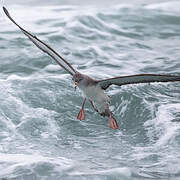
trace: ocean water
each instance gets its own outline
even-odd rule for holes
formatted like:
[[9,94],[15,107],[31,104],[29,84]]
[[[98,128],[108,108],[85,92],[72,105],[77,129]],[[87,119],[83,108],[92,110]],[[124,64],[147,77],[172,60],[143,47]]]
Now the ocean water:
[[[82,103],[82,96],[79,90],[75,91],[70,76],[50,58],[33,45],[7,18],[1,8],[0,17],[0,129],[0,180],[7,180],[132,180],[157,179],[180,180],[180,87],[179,82],[169,83],[158,83],[134,85],[130,85],[119,87],[114,86],[108,89],[106,93],[111,96],[111,108],[119,125],[119,130],[113,130],[108,127],[108,119],[96,114],[88,102],[85,107],[86,115],[86,120],[80,121],[76,119]],[[180,1],[138,3],[128,4],[124,2],[99,6],[69,3],[65,4],[47,4],[42,7],[42,2],[38,5],[25,3],[19,4],[11,4],[7,2],[6,7],[17,22],[51,46],[65,58],[74,68],[95,78],[101,79],[109,77],[142,73],[180,74]]]

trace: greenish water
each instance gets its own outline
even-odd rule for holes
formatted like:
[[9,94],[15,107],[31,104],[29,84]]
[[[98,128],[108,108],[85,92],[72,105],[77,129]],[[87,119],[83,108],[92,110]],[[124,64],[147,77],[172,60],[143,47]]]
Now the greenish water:
[[[81,107],[82,99],[80,91],[74,91],[73,83],[70,76],[52,60],[35,47],[1,12],[0,21],[0,129],[0,178],[11,180],[83,180],[87,179],[100,180],[120,180],[163,179],[178,180],[180,176],[180,157],[179,153],[180,145],[180,83],[159,83],[136,85],[129,85],[121,87],[111,87],[107,92],[111,97],[111,108],[119,124],[119,130],[115,131],[108,127],[108,119],[100,117],[87,102],[86,107],[86,120],[80,121],[75,118]],[[142,73],[180,74],[180,3],[176,1],[168,3],[141,5],[133,4],[129,5],[121,4],[115,6],[103,7],[62,5],[37,7],[12,5],[7,7],[15,19],[24,27],[49,44],[65,58],[71,64],[81,72],[85,73],[95,78],[101,78]]]

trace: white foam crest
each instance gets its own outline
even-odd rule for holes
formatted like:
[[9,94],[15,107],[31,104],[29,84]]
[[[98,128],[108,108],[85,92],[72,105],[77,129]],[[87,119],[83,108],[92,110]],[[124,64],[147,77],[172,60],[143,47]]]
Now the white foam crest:
[[[175,103],[177,104],[163,104],[159,106],[156,113],[156,117],[153,119],[146,121],[144,125],[147,130],[147,134],[151,140],[152,139],[153,139],[154,145],[151,144],[150,146],[142,147],[134,147],[135,152],[132,157],[136,160],[140,161],[146,158],[149,158],[149,156],[154,156],[158,155],[157,152],[160,148],[164,148],[163,149],[169,145],[169,143],[177,141],[175,139],[178,134],[179,134],[180,126],[179,122],[175,122],[176,116],[175,114],[180,112],[180,103]],[[168,154],[166,154],[166,158],[162,158],[164,162],[164,159],[168,159]],[[154,109],[154,105],[150,108]],[[154,138],[156,139],[154,143]],[[162,162],[163,161],[159,162],[162,163]]]
[[[2,80],[1,78],[0,83],[1,81],[0,92],[0,99],[1,103],[2,103],[0,107],[1,107],[0,112],[1,118],[1,122],[5,128],[5,129],[4,133],[2,128],[0,134],[2,135],[4,134],[5,136],[3,137],[7,137],[6,140],[10,139],[11,136],[14,135],[17,137],[19,137],[23,138],[22,136],[18,134],[16,130],[16,126],[12,119],[9,116],[8,118],[7,112],[4,111],[6,110],[10,110],[12,104],[14,105],[14,101],[17,99],[10,94],[13,93],[13,89],[11,88],[11,84],[6,80]],[[11,113],[10,111],[8,112]]]
[[123,168],[115,168],[107,170],[101,171],[100,170],[100,174],[111,175],[117,174],[125,177],[130,178],[132,174],[131,170],[130,169],[126,167],[121,167]]
[[158,140],[156,141],[155,146],[160,147],[163,145],[163,146],[174,140],[180,129],[180,127],[179,123],[172,121],[176,118],[174,114],[180,112],[180,104],[178,103],[176,104],[164,104],[159,106],[157,111],[156,116],[153,120],[147,121],[145,124],[145,126],[151,126],[149,134],[151,135],[155,134],[158,136]]
[[40,137],[46,138],[50,136],[48,135],[53,135],[51,136],[56,137],[56,135],[59,131],[59,126],[57,126],[56,121],[51,117],[53,116],[57,113],[56,112],[44,109],[45,108],[32,108],[23,103],[22,103],[17,111],[22,111],[19,109],[22,109],[23,115],[21,119],[21,123],[19,123],[16,127],[16,129],[20,129],[19,128],[23,130],[23,132],[26,131],[26,128],[32,125],[34,124],[32,123],[37,123],[38,126],[41,126],[40,124],[42,123],[43,125],[43,127],[41,127],[41,131],[38,130],[38,128],[38,127],[36,127],[37,129],[35,130],[33,130],[33,135],[35,132],[35,134],[37,133],[42,136]]
[[0,98],[1,102],[4,102],[1,109],[0,113],[2,117],[1,120],[2,123],[5,124],[6,129],[11,132],[11,134],[17,137],[25,138],[18,132],[20,128],[23,132],[27,130],[27,127],[33,125],[33,123],[43,123],[43,131],[39,132],[42,137],[46,137],[50,135],[55,136],[59,131],[59,126],[57,126],[56,121],[53,117],[57,114],[55,111],[50,110],[42,108],[37,108],[31,107],[18,97],[16,96],[17,92],[13,89],[12,84],[13,81],[33,81],[35,78],[35,76],[26,77],[22,77],[15,75],[11,75],[5,80],[1,80],[0,94],[1,94]]
[[173,112],[180,112],[180,104],[176,103],[178,104],[169,104],[161,105],[158,109],[157,116],[155,122],[155,127],[161,132],[159,140],[156,143],[157,146],[165,145],[170,140],[174,139],[177,134],[178,130],[180,129],[180,125],[177,123],[172,121],[174,118]]
[[62,68],[59,67],[59,65],[49,64],[51,65],[46,66],[44,70],[46,71],[53,72],[58,71]]
[[[9,75],[6,80],[8,81],[19,80],[29,80],[33,77],[29,76],[27,77],[26,75],[26,77],[15,75],[17,74],[11,74],[13,75]],[[36,77],[37,77],[37,76],[36,75]]]
[[76,176],[89,175],[103,175],[116,177],[119,176],[117,177],[122,177],[127,180],[132,178],[132,173],[130,169],[126,167],[122,167],[120,168],[115,168],[104,170],[99,170],[83,172],[84,171],[75,171],[70,173],[70,175]]
[[180,13],[180,2],[178,1],[172,1],[170,2],[156,3],[148,5],[145,6],[146,9],[152,9],[165,11],[169,11],[173,12]]
[[29,166],[32,164],[43,163],[49,163],[54,165],[55,166],[61,167],[61,170],[66,169],[72,166],[72,161],[66,158],[62,157],[54,157],[56,158],[42,156],[37,154],[6,154],[0,153],[0,162],[3,163],[8,163],[13,164],[6,168],[0,168],[0,177],[5,176],[13,173],[13,172],[17,167]]
[[[29,81],[33,81],[38,79],[39,80],[45,80],[45,76],[43,73],[36,73],[28,76],[22,77],[24,76],[20,76],[13,74],[7,77],[8,78],[4,80],[0,80],[0,81],[5,82],[9,82],[11,85],[12,81],[25,81],[23,82]],[[60,69],[62,69],[57,65],[49,65],[45,67],[42,71],[42,72],[45,71],[51,71],[49,72],[58,71]],[[64,80],[64,79],[69,77],[69,74],[60,74],[58,75],[52,74],[48,76],[49,79],[51,77],[52,78]],[[47,78],[47,74],[46,76]]]

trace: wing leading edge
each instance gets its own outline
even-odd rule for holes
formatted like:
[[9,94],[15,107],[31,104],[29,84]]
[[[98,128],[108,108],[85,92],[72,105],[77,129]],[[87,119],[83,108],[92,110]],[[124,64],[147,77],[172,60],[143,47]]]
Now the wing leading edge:
[[13,18],[10,15],[8,11],[4,6],[3,9],[8,18],[17,26],[19,27],[19,28],[31,41],[40,49],[54,59],[56,62],[58,64],[63,68],[70,74],[73,76],[77,71],[61,56],[48,45],[46,44],[38,38],[27,31],[15,22]]
[[171,75],[167,75],[151,74],[136,74],[138,75],[123,76],[112,78],[101,80],[98,81],[98,83],[102,89],[106,90],[110,85],[116,85],[120,86],[130,84],[144,83],[159,82],[165,82],[180,81],[180,76]]

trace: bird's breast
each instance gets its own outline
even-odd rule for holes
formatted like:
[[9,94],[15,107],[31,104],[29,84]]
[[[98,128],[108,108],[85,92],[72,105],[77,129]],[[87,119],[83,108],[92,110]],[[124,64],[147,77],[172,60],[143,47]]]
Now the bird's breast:
[[98,86],[92,85],[94,86],[88,86],[80,89],[82,90],[84,95],[91,100],[96,100],[103,99],[105,98],[106,100],[106,95],[102,89]]
[[85,88],[81,88],[81,91],[82,89],[84,95],[87,99],[91,100],[96,108],[100,113],[104,112],[107,107],[108,104],[109,106],[109,98],[99,86],[89,86]]

